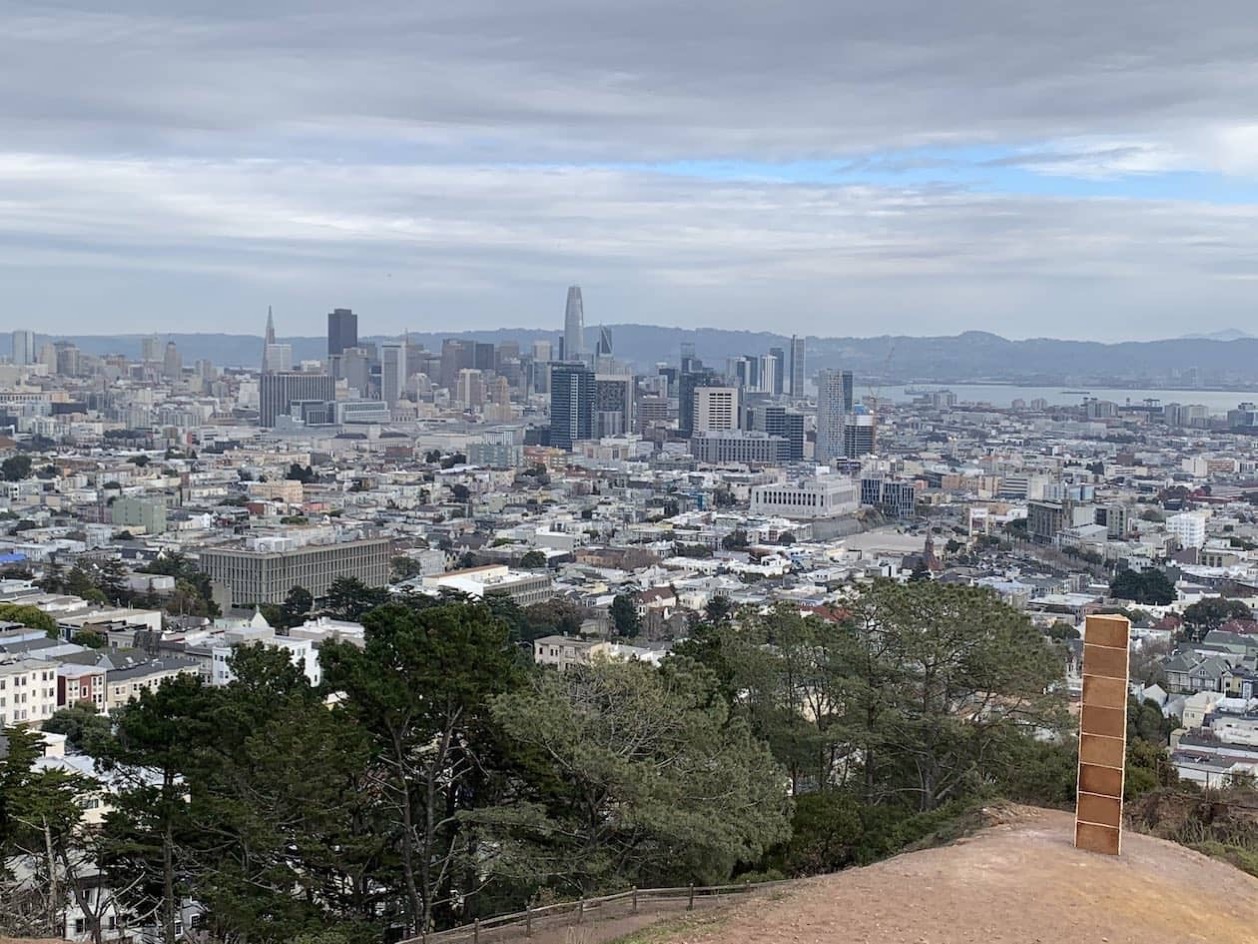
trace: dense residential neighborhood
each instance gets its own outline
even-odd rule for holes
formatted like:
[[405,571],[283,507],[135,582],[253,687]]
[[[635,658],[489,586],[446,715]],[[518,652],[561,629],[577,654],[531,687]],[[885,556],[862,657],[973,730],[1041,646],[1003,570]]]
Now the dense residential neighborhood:
[[[617,360],[609,331],[593,352],[452,340],[431,352],[405,342],[359,343],[354,313],[334,311],[327,360],[296,365],[269,323],[259,368],[183,364],[176,346],[146,337],[136,354],[94,358],[61,341],[39,345],[17,331],[11,361],[0,366],[0,472],[0,727],[24,735],[35,771],[62,770],[92,784],[83,816],[105,832],[115,802],[153,772],[90,747],[85,729],[123,740],[139,709],[188,685],[232,699],[259,682],[253,665],[240,678],[241,653],[272,652],[325,708],[347,715],[356,698],[344,666],[379,647],[386,613],[470,612],[501,627],[512,660],[569,678],[566,698],[582,698],[582,679],[623,663],[651,672],[716,658],[712,632],[764,633],[760,651],[784,659],[784,626],[799,624],[838,647],[865,605],[890,586],[991,601],[993,626],[1017,618],[1049,661],[1046,690],[1077,706],[1085,618],[1119,612],[1132,620],[1132,702],[1158,719],[1150,737],[1175,781],[1222,789],[1258,774],[1258,412],[1245,402],[1224,415],[1194,404],[1102,401],[1084,393],[991,406],[936,388],[886,396],[844,371],[808,371],[804,341],[708,367],[689,349],[647,371]],[[145,910],[102,860],[81,869],[9,850],[14,888],[52,877],[95,898],[69,896],[44,923],[72,940],[149,940],[228,919],[193,890]],[[864,754],[855,744],[835,745],[824,772],[775,747],[797,797],[849,783]],[[466,919],[471,910],[440,912],[422,894],[399,913],[376,911],[370,919],[412,928]],[[796,719],[818,724],[843,701],[815,703],[821,681],[806,682]],[[1022,729],[1065,746],[1071,737],[1027,716]],[[582,315],[578,290],[569,296],[569,321]],[[748,692],[729,691],[735,713]],[[715,661],[718,677],[741,669]]]

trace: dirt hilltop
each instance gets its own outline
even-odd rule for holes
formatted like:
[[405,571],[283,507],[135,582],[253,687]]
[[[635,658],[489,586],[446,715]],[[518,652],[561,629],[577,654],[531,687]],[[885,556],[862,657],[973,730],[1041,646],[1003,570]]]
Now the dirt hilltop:
[[773,901],[746,902],[732,909],[721,921],[660,936],[660,944],[1017,944],[1139,944],[1181,942],[1253,944],[1258,941],[1258,880],[1232,867],[1171,843],[1126,831],[1121,858],[1077,852],[1071,843],[1073,819],[1069,814],[1018,807],[1000,812],[994,825],[950,846],[907,854],[867,867],[816,879]]

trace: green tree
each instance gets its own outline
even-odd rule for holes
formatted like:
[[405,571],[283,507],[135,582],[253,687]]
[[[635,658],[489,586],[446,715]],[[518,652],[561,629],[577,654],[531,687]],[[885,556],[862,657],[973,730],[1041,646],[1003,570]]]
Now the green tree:
[[1160,707],[1155,701],[1148,699],[1142,701],[1133,697],[1128,699],[1127,712],[1127,733],[1128,741],[1142,740],[1164,749],[1169,742],[1169,737],[1175,726],[1174,722],[1165,718]]
[[101,753],[100,762],[118,788],[105,824],[107,846],[106,871],[116,888],[127,890],[121,897],[124,904],[139,914],[156,914],[163,944],[173,944],[180,900],[193,892],[195,864],[187,853],[193,828],[187,778],[197,764],[197,745],[210,741],[209,697],[198,676],[183,674],[143,693],[115,715],[115,738]]
[[103,649],[107,644],[107,639],[103,633],[94,629],[80,629],[74,634],[73,641],[76,644],[91,649]]
[[411,579],[418,576],[422,573],[421,567],[418,561],[407,555],[397,555],[391,559],[391,578],[393,582],[399,582]]
[[356,577],[341,577],[333,581],[324,597],[320,600],[323,610],[334,618],[351,621],[358,621],[368,612],[386,603],[390,594],[386,588],[369,587]]
[[[80,834],[79,829],[83,806],[89,798],[99,794],[99,784],[84,776],[56,768],[31,770],[20,780],[7,810],[10,828],[4,838],[5,851],[33,866],[33,883],[44,892],[43,933],[60,938],[59,925],[72,892],[77,894],[82,904],[88,904],[72,867],[79,859]],[[101,941],[98,916],[88,907],[84,912],[97,920],[91,934],[93,941]]]
[[1192,641],[1200,641],[1210,632],[1218,629],[1231,620],[1250,620],[1254,617],[1252,611],[1247,604],[1240,600],[1220,597],[1206,597],[1184,609],[1183,615],[1185,634]]
[[327,687],[345,694],[342,706],[368,734],[378,761],[375,792],[398,861],[403,912],[412,931],[428,930],[459,901],[467,901],[479,891],[474,875],[492,862],[493,848],[479,845],[466,817],[485,785],[490,762],[489,700],[515,686],[519,669],[504,626],[482,605],[446,603],[419,609],[395,603],[380,607],[364,616],[365,646],[361,649],[344,642],[325,643],[320,653]]
[[78,804],[87,792],[88,780],[58,769],[44,770],[34,765],[43,752],[38,733],[17,727],[2,729],[7,748],[0,758],[0,861],[11,863],[20,859],[31,871],[30,881],[5,896],[4,907],[0,914],[0,928],[18,933],[60,938],[59,923],[67,901],[66,875],[60,860],[71,842],[83,808]]
[[1081,638],[1080,632],[1074,625],[1062,620],[1057,620],[1047,630],[1046,635],[1054,641],[1063,642],[1070,640],[1075,640]]
[[863,754],[868,798],[887,797],[887,789],[916,796],[919,810],[928,811],[974,788],[981,781],[987,756],[1011,731],[1062,723],[1061,698],[1048,692],[1063,672],[1059,658],[1025,616],[985,589],[923,583],[900,586],[881,581],[864,592],[853,608],[852,632],[838,658],[842,671],[837,688],[841,724],[851,731]]
[[1161,606],[1169,605],[1175,601],[1177,594],[1174,586],[1162,571],[1154,569],[1139,571],[1124,569],[1111,580],[1110,589],[1111,596],[1120,599],[1130,600],[1139,604]]
[[60,635],[55,618],[34,606],[10,603],[0,603],[0,621],[16,623],[34,629],[43,630],[48,637],[55,639]]
[[382,898],[379,880],[389,874],[384,861],[388,840],[372,813],[374,768],[366,732],[347,712],[324,708],[320,694],[283,650],[255,645],[237,647],[230,658],[233,680],[226,688],[206,692],[214,736],[189,771],[189,815],[194,828],[184,849],[196,899],[206,908],[206,926],[216,940],[247,940],[261,944],[286,944],[304,934],[322,934],[336,927],[348,933],[350,942],[379,940],[384,929],[373,926]]
[[711,558],[713,555],[711,548],[702,544],[689,544],[677,542],[673,546],[673,552],[675,556],[699,559],[704,559]]
[[754,861],[788,833],[789,804],[782,790],[782,773],[762,743],[711,694],[712,677],[681,663],[658,669],[638,663],[602,662],[581,670],[537,675],[532,688],[503,695],[494,700],[494,715],[526,766],[534,820],[513,833],[528,857],[540,862],[562,892],[572,895],[628,886],[727,881],[736,863]]
[[290,588],[280,609],[281,624],[278,628],[289,628],[300,625],[310,613],[314,605],[313,595],[303,587],[298,585]]
[[641,623],[634,598],[631,594],[622,593],[615,596],[609,608],[609,613],[615,633],[624,638],[635,638],[641,633]]
[[14,482],[28,478],[31,472],[32,460],[29,455],[20,454],[9,457],[0,462],[0,471],[5,481]]
[[107,602],[105,595],[97,585],[97,575],[95,566],[83,560],[78,560],[68,574],[65,581],[66,592],[92,602],[103,603]]
[[694,659],[709,667],[720,681],[722,694],[733,710],[743,713],[788,771],[793,791],[852,789],[868,804],[892,804],[925,813],[980,790],[1001,769],[1004,746],[1033,726],[1050,728],[1063,722],[1060,695],[1046,694],[1063,673],[1060,657],[1028,619],[986,590],[922,582],[901,585],[885,581],[873,584],[847,603],[848,619],[843,623],[800,617],[798,607],[781,606],[767,614],[725,624],[698,623],[688,642],[674,648],[675,657]]
[[556,596],[548,600],[538,602],[525,607],[522,612],[526,637],[524,641],[531,641],[542,636],[555,634],[572,636],[578,634],[585,619],[585,611],[576,603],[566,597]]
[[714,624],[721,624],[730,622],[734,615],[736,608],[732,600],[724,594],[718,593],[710,597],[706,604],[704,613],[706,620]]
[[126,569],[119,560],[111,558],[102,562],[97,566],[95,576],[95,586],[105,597],[109,602],[115,605],[123,605],[129,602],[132,596],[127,582],[128,574]]
[[179,616],[214,617],[220,615],[220,609],[217,603],[211,598],[208,578],[203,580],[195,578],[191,580],[181,578],[176,580],[174,591],[165,598],[163,609],[167,614]]
[[525,569],[539,569],[547,567],[547,558],[544,552],[535,549],[527,551],[523,554],[520,560],[520,566]]
[[44,566],[40,579],[36,581],[37,585],[47,593],[58,594],[65,592],[64,568],[53,559]]
[[103,751],[111,736],[112,728],[108,718],[100,714],[91,702],[83,701],[57,711],[42,724],[42,731],[66,735],[68,746],[75,751],[91,754],[97,754]]

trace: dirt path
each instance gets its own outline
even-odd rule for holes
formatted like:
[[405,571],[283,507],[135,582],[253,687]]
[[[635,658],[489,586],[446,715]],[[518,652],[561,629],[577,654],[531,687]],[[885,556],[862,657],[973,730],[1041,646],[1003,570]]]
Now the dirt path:
[[1258,940],[1258,879],[1176,845],[1130,833],[1126,834],[1120,859],[1079,852],[1072,845],[1072,817],[1063,813],[1019,809],[1006,821],[952,846],[904,855],[869,867],[815,880],[784,894],[779,900],[735,905],[724,920],[707,928],[692,928],[664,940],[678,944],[996,944],[1170,944],[1174,942],[1208,942],[1212,944],[1255,944]]

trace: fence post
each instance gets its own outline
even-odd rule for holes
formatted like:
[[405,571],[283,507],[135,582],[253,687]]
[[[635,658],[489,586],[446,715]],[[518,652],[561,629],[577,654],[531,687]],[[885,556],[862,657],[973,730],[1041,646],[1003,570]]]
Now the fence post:
[[688,900],[687,911],[693,911],[695,894],[694,893],[695,886],[692,881],[689,886],[688,893]]
[[577,923],[581,924],[583,921],[586,903],[584,897],[579,900]]
[[480,918],[474,919],[473,932],[473,940],[474,944],[479,944],[480,930]]
[[532,937],[532,910],[531,906],[526,906],[526,922],[525,927],[526,933],[526,937]]
[[635,884],[632,889],[632,909],[631,913],[635,915],[638,913],[638,888]]

